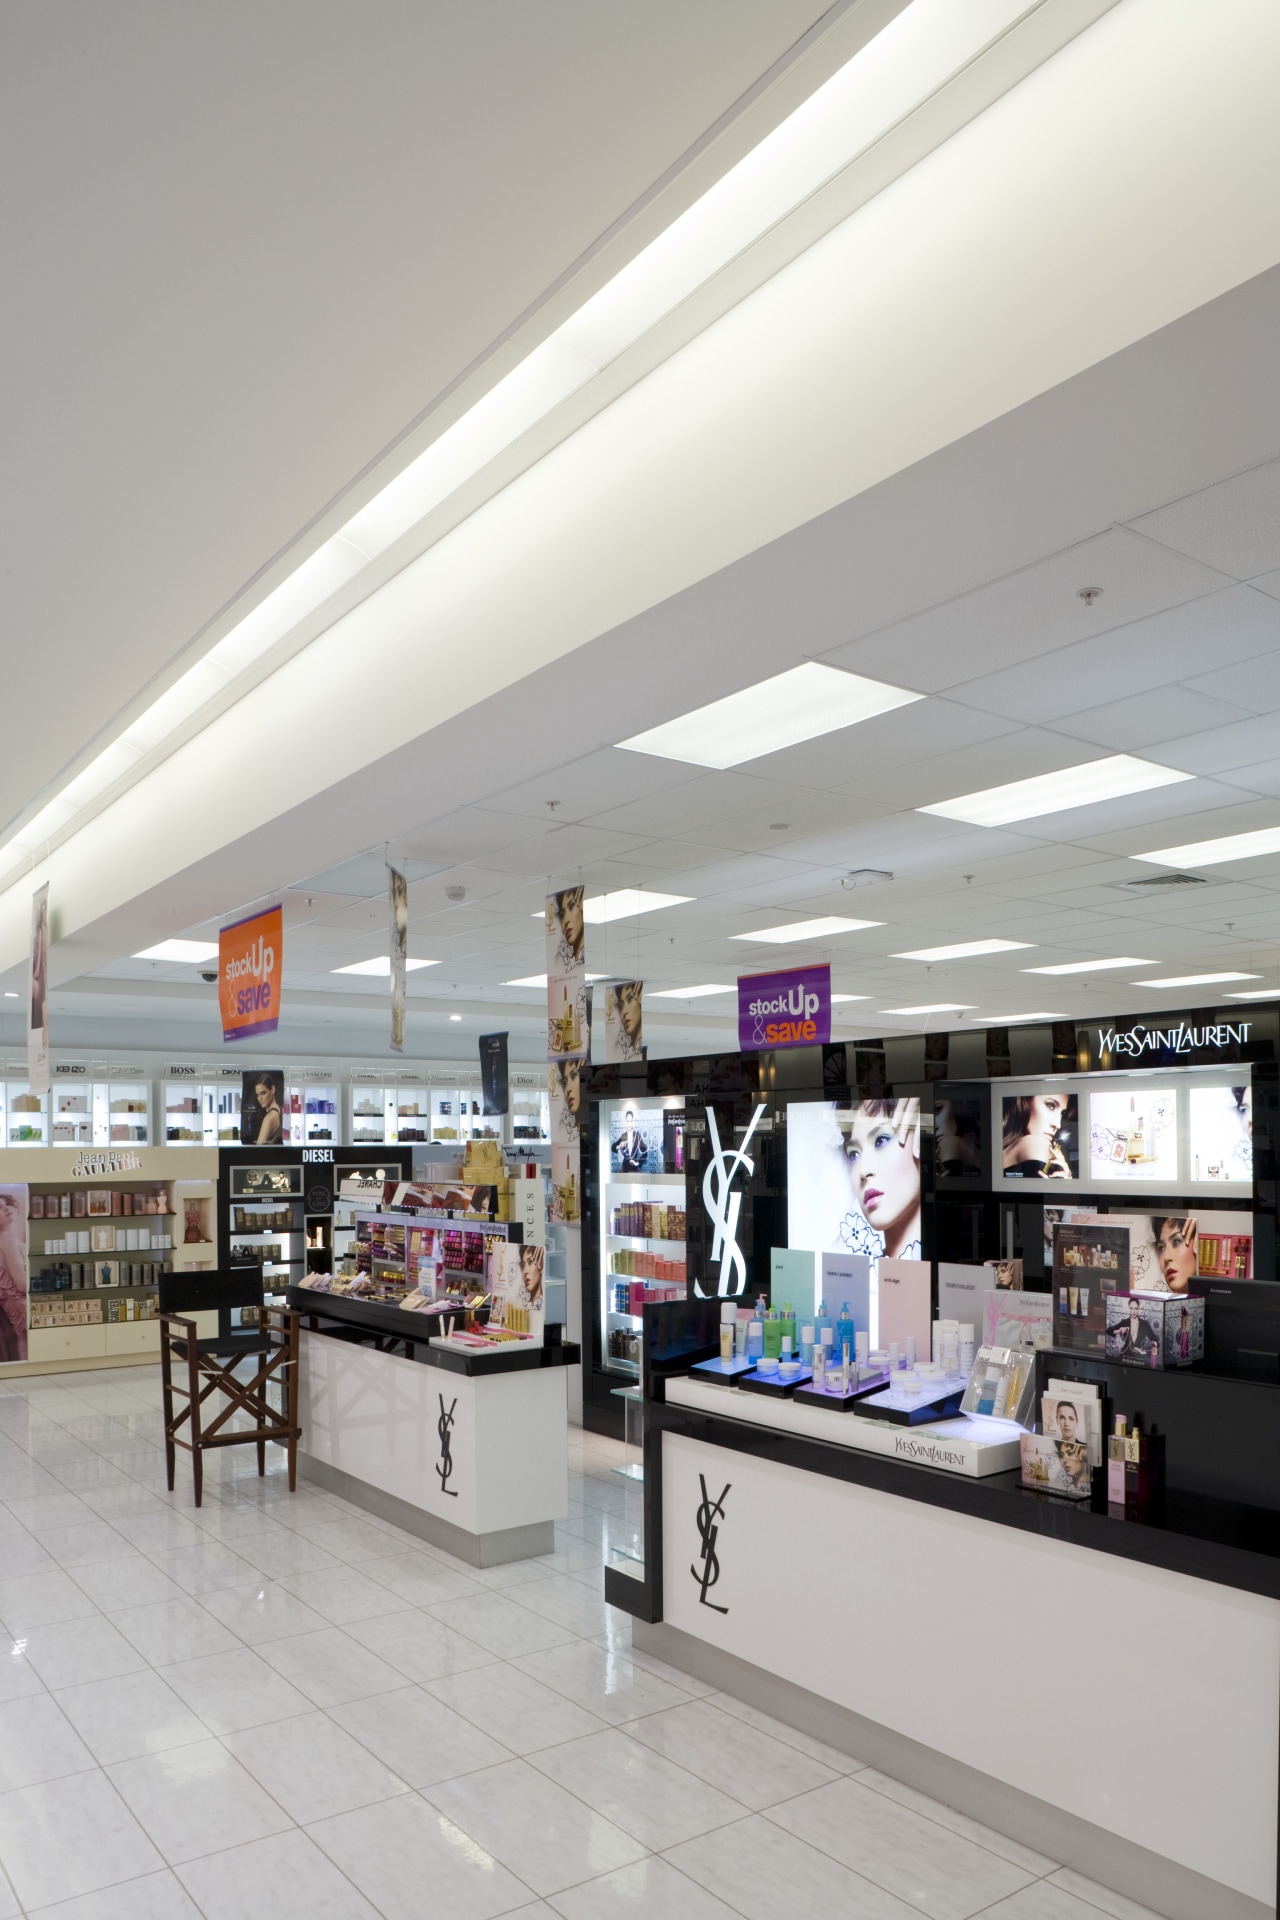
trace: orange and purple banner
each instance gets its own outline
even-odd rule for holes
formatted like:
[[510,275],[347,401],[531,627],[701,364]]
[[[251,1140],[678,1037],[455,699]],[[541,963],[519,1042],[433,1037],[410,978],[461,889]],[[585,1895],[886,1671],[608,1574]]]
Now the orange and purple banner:
[[282,908],[277,906],[248,917],[219,931],[219,996],[224,1042],[231,1042],[273,1031],[278,1027],[283,949]]
[[831,994],[829,965],[824,964],[738,978],[738,1022],[740,1051],[750,1051],[822,1044],[830,1041]]

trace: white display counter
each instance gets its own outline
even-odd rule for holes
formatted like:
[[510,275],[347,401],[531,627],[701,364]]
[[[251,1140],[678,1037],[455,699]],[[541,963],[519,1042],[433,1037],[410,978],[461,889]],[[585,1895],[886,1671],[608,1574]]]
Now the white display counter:
[[576,1347],[539,1348],[537,1365],[528,1354],[470,1356],[421,1338],[412,1342],[409,1355],[314,1329],[306,1316],[302,1330],[299,1470],[304,1476],[478,1567],[552,1552],[555,1522],[568,1514],[566,1369],[578,1359]]

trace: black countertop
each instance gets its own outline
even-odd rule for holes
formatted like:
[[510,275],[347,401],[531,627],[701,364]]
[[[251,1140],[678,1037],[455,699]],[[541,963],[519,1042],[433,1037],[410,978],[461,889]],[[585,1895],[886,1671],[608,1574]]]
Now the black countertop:
[[327,1336],[360,1344],[372,1343],[413,1361],[474,1378],[580,1364],[581,1352],[577,1345],[551,1341],[539,1347],[505,1347],[492,1351],[457,1349],[442,1341],[437,1325],[420,1315],[383,1303],[292,1285],[287,1289],[288,1306],[302,1314],[304,1327]]

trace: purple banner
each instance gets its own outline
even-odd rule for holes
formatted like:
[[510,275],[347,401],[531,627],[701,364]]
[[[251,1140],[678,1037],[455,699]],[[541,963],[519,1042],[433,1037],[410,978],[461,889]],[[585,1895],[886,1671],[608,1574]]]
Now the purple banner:
[[829,966],[824,964],[738,978],[738,1019],[740,1051],[749,1051],[824,1044],[830,1041],[831,995]]

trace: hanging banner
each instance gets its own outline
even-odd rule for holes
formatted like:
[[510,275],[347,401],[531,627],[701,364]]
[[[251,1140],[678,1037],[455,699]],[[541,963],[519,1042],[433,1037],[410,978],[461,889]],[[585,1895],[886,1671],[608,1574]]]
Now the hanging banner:
[[28,1010],[28,1078],[31,1093],[48,1095],[51,1085],[48,1022],[48,954],[49,936],[48,913],[49,883],[45,884],[32,895],[32,910]]
[[639,981],[617,983],[605,990],[605,1062],[629,1062],[643,1059],[642,1005],[643,983]]
[[584,888],[577,885],[546,896],[547,1056],[549,1060],[589,1058],[591,1013],[585,970]]
[[479,1049],[482,1091],[482,1111],[484,1116],[505,1115],[509,1109],[508,1034],[504,1032],[479,1036]]
[[0,1185],[0,1365],[28,1360],[28,1309],[29,1275],[28,1237],[29,1190],[26,1184]]
[[240,1141],[242,1145],[280,1146],[284,1141],[284,1121],[285,1079],[282,1069],[260,1069],[244,1072],[242,1079],[240,1122]]
[[232,1042],[278,1029],[279,997],[283,952],[282,908],[277,906],[247,917],[219,931],[219,996],[224,1042]]
[[407,960],[408,906],[407,880],[403,874],[389,865],[391,1031],[390,1046],[392,1051],[402,1053],[404,1049],[405,1003]]
[[746,1051],[826,1044],[830,1042],[831,994],[829,965],[824,964],[738,978],[738,1010],[739,1050]]
[[583,1063],[575,1058],[551,1064],[548,1070],[548,1078],[552,1189],[550,1217],[555,1221],[573,1224],[581,1219],[580,1156],[580,1120],[583,1098],[582,1076]]

